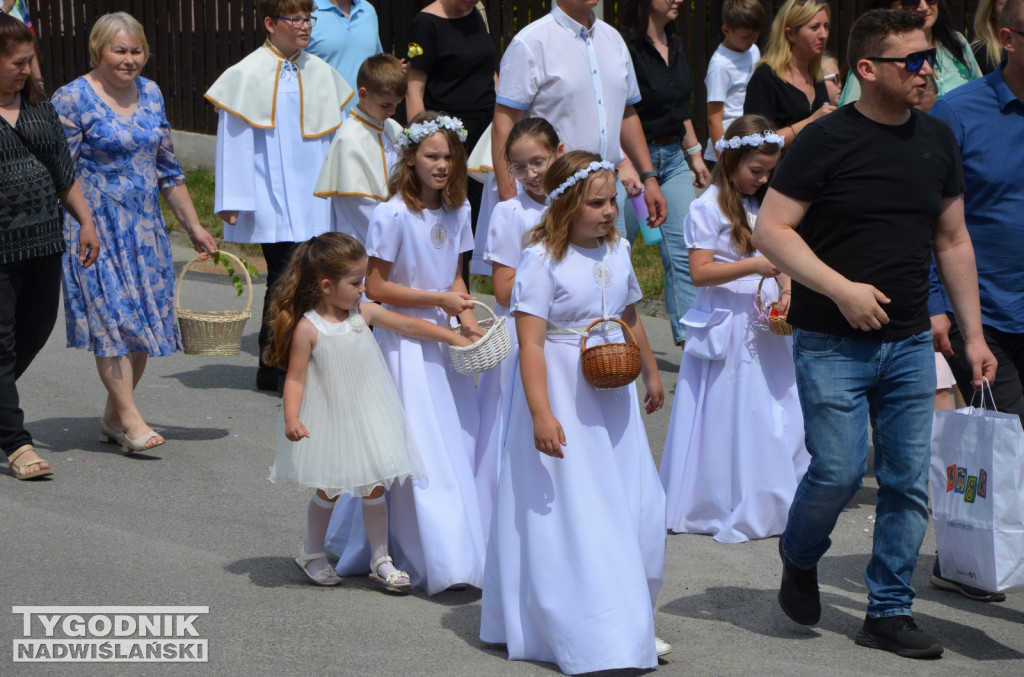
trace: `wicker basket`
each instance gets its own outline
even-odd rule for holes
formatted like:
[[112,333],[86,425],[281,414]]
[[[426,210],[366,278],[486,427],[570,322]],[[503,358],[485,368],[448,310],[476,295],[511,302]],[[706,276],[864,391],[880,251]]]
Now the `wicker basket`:
[[244,309],[237,311],[210,311],[202,312],[181,308],[181,287],[186,272],[202,258],[198,255],[185,264],[178,278],[176,290],[176,301],[179,327],[186,354],[227,356],[239,354],[242,334],[246,321],[250,318],[253,293],[251,277],[242,261],[227,251],[220,250],[220,254],[233,260],[235,270],[244,275],[248,294]]
[[583,376],[586,381],[596,388],[618,388],[632,383],[639,376],[641,369],[640,349],[632,332],[626,323],[617,318],[595,320],[586,329],[584,334],[589,334],[590,330],[597,325],[606,322],[615,322],[622,326],[625,335],[630,339],[632,343],[608,343],[588,348],[586,346],[586,335],[584,335],[580,349]]
[[[505,319],[497,316],[490,307],[477,300],[473,300],[474,305],[485,309],[490,316],[479,323],[480,328],[485,332],[483,337],[469,346],[463,347],[448,345],[448,352],[453,368],[458,372],[464,374],[474,374],[486,371],[498,365],[510,352],[511,344]],[[461,326],[454,330],[461,335]]]
[[776,301],[767,302],[766,297],[762,295],[762,288],[764,281],[769,278],[762,277],[757,289],[755,300],[755,304],[758,311],[766,320],[766,326],[772,333],[781,336],[788,336],[792,335],[792,326],[788,323],[786,315],[780,315],[778,310],[780,302]]

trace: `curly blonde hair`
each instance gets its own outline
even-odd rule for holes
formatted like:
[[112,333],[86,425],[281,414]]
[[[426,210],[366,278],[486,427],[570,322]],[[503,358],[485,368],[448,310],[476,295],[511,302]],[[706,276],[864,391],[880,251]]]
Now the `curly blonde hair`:
[[[586,178],[565,190],[546,210],[540,223],[529,231],[525,237],[525,245],[541,243],[548,249],[553,260],[558,261],[565,257],[571,238],[572,224],[586,199],[589,186],[596,176],[615,175],[610,170],[600,169],[589,173]],[[597,154],[585,151],[572,151],[555,160],[545,175],[543,183],[545,192],[549,194],[577,172],[588,167],[593,162],[601,162],[601,157]],[[613,225],[608,234],[600,240],[611,245],[619,240],[618,230]]]
[[287,371],[294,331],[303,314],[317,305],[323,296],[321,281],[326,279],[333,282],[350,273],[367,255],[364,246],[356,239],[346,234],[335,232],[327,232],[300,244],[296,248],[283,274],[274,285],[270,310],[269,342],[263,353],[263,360],[267,364]]

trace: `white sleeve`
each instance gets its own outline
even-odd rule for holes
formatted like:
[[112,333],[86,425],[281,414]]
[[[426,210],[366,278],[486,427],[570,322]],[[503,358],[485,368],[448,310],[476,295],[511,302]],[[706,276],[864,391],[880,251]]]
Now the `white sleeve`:
[[400,221],[404,210],[404,203],[392,201],[379,203],[372,213],[366,238],[367,256],[376,258],[393,263],[396,259],[401,243],[404,230]]
[[732,78],[731,77],[726,63],[722,60],[716,58],[712,56],[705,79],[706,90],[707,92],[706,100],[708,103],[713,102],[725,102],[730,88]]
[[514,312],[521,312],[545,319],[549,317],[554,298],[554,287],[549,266],[549,256],[542,246],[532,246],[524,250],[516,267],[517,273],[511,297],[510,309]]
[[484,260],[513,268],[517,265],[523,249],[523,237],[528,230],[538,224],[534,223],[524,223],[524,214],[534,214],[516,209],[514,200],[497,203],[493,211],[489,222],[486,245],[484,253]]
[[540,86],[537,63],[532,50],[521,40],[513,39],[501,59],[497,92],[496,103],[517,110],[528,110],[532,104]]
[[687,247],[693,249],[716,250],[722,219],[722,215],[716,200],[704,200],[698,199],[691,203],[688,213],[684,220],[684,236]]
[[214,212],[230,211],[253,212],[256,208],[254,128],[235,116],[220,109],[219,114],[215,162],[215,191]]

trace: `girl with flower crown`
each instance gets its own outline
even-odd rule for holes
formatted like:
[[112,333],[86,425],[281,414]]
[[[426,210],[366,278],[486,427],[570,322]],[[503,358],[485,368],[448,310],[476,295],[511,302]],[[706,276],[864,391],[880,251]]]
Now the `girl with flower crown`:
[[796,389],[791,338],[771,334],[755,307],[755,293],[763,278],[762,295],[779,301],[778,313],[785,316],[790,300],[789,280],[751,246],[751,234],[758,206],[782,151],[783,139],[762,116],[746,115],[733,122],[716,146],[719,156],[708,190],[692,203],[683,228],[690,254],[691,277],[698,290],[693,307],[680,321],[689,326],[659,475],[666,490],[668,527],[672,532],[710,534],[719,542],[735,543],[777,535],[785,529],[791,499],[809,461],[804,442],[802,417]]
[[[375,332],[427,470],[427,481],[393,487],[390,499],[393,526],[391,532],[396,564],[410,573],[413,586],[423,588],[431,595],[454,586],[482,586],[484,541],[473,475],[473,459],[478,418],[473,377],[454,372],[442,345],[379,328]],[[481,332],[472,314],[472,300],[459,273],[462,256],[474,249],[466,193],[466,156],[462,141],[466,134],[460,119],[427,111],[416,116],[399,137],[402,154],[388,185],[389,199],[374,208],[367,234],[366,295],[394,312],[447,326],[450,316],[459,316],[465,336],[478,339]],[[337,569],[342,574],[365,570],[365,540],[353,500],[335,510],[330,548],[341,557]]]
[[[511,301],[520,348],[519,377],[523,385],[512,394],[505,451],[496,491],[485,573],[480,637],[484,642],[507,644],[509,659],[553,662],[566,674],[615,669],[657,667],[657,655],[670,649],[654,635],[654,603],[662,582],[665,551],[664,499],[642,421],[636,384],[599,391],[583,379],[580,357],[581,332],[594,320],[616,316],[629,325],[640,348],[647,414],[663,406],[664,394],[654,357],[634,305],[641,297],[627,242],[616,232],[616,179],[613,165],[586,151],[573,151],[554,161],[543,180],[549,206],[539,225],[527,233],[527,245],[518,262]],[[597,324],[586,337],[588,346],[625,341],[617,323]]]

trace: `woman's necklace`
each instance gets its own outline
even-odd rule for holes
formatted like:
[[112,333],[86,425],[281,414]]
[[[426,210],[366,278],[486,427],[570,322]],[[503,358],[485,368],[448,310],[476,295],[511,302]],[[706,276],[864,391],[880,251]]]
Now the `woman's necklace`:
[[18,98],[21,92],[15,92],[13,96],[9,100],[5,102],[0,102],[0,107],[8,107],[12,105]]

